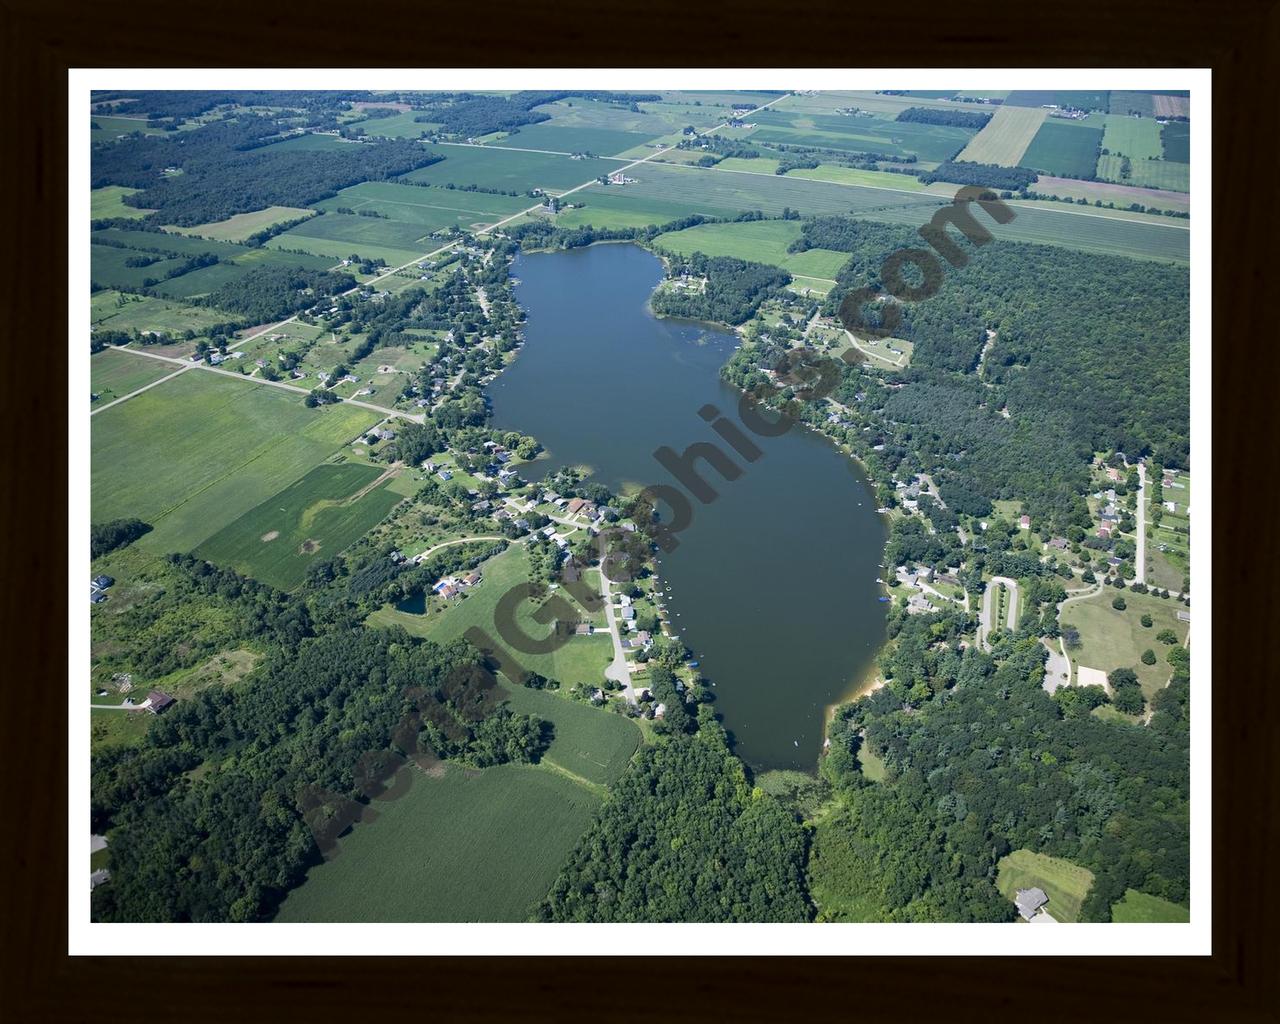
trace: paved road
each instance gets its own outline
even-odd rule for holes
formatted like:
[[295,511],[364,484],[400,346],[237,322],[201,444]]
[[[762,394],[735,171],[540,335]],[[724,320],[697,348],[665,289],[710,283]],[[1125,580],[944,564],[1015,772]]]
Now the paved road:
[[1144,463],[1138,462],[1138,469],[1140,482],[1137,500],[1136,535],[1135,578],[1137,582],[1145,583],[1146,509],[1146,468]]
[[440,543],[415,556],[414,560],[421,561],[433,554],[437,551],[448,547],[478,541],[498,541],[507,539],[500,535],[479,536],[459,538]]

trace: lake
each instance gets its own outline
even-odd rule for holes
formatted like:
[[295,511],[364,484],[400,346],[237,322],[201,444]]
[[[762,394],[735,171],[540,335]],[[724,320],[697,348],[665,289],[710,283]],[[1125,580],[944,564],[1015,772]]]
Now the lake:
[[677,483],[652,453],[664,444],[681,453],[694,442],[716,442],[744,471],[736,480],[726,481],[702,461],[700,474],[720,495],[705,506],[692,498],[693,522],[678,535],[679,548],[658,558],[672,625],[714,687],[717,709],[742,758],[757,769],[792,768],[813,771],[820,753],[825,708],[847,695],[866,672],[884,639],[884,609],[876,583],[887,533],[863,473],[825,437],[799,426],[781,437],[750,437],[765,454],[752,464],[738,457],[698,413],[710,402],[736,422],[739,392],[719,379],[719,370],[738,344],[735,335],[699,324],[655,318],[646,303],[664,273],[658,258],[634,244],[606,244],[562,252],[521,255],[515,263],[516,297],[529,316],[521,355],[489,388],[496,428],[534,434],[550,454],[535,466],[589,465],[595,479],[611,488]]

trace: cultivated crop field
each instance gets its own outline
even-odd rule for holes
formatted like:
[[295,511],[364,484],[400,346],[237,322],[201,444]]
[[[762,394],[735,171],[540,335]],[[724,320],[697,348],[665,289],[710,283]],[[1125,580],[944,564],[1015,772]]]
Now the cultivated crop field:
[[1130,173],[1127,179],[1122,176],[1122,157],[1108,155],[1099,157],[1097,165],[1097,176],[1105,180],[1132,185],[1188,193],[1190,189],[1190,164],[1155,159],[1130,161]]
[[916,155],[923,160],[944,161],[962,150],[975,133],[971,130],[949,126],[894,121],[878,117],[812,114],[802,114],[794,111],[769,109],[752,115],[750,120],[760,126],[749,135],[749,140],[821,147],[852,152],[873,152],[896,156]]
[[404,181],[437,185],[475,186],[515,191],[522,194],[536,188],[560,191],[577,186],[617,169],[621,165],[616,161],[597,159],[575,160],[571,157],[506,149],[460,145],[439,146],[436,151],[445,154],[444,160],[404,175]]
[[153,331],[179,334],[190,328],[200,332],[216,324],[226,322],[228,315],[210,307],[193,306],[162,298],[124,293],[112,290],[104,290],[93,295],[90,300],[90,319],[93,326],[124,330]]
[[647,142],[670,129],[653,134],[592,127],[568,127],[546,122],[524,126],[495,145],[500,147],[541,150],[568,154],[588,152],[601,157],[613,156]]
[[513,711],[536,716],[552,722],[555,728],[554,740],[542,760],[594,783],[611,786],[621,776],[641,741],[640,729],[627,718],[610,710],[580,703],[547,691],[539,691],[520,686],[508,686],[508,702]]
[[682,255],[689,255],[699,251],[709,256],[730,256],[745,260],[778,266],[798,276],[834,280],[835,274],[849,259],[848,254],[822,249],[813,249],[798,253],[791,253],[786,250],[790,243],[801,236],[800,222],[776,220],[701,225],[689,229],[660,235],[654,244]]
[[969,142],[959,155],[958,160],[1002,166],[1018,166],[1022,161],[1023,155],[1045,120],[1047,112],[1043,109],[1003,105],[996,109],[994,116]]
[[1046,119],[1023,155],[1021,161],[1022,166],[1056,176],[1067,177],[1089,177],[1094,174],[1103,132],[1100,126],[1061,119]]
[[1066,860],[1021,849],[1008,854],[999,861],[996,885],[1001,894],[1012,900],[1017,888],[1040,887],[1049,899],[1044,909],[1056,920],[1063,923],[1077,922],[1080,908],[1094,881],[1093,873]]
[[283,590],[290,590],[300,584],[312,562],[336,556],[384,518],[402,498],[388,489],[384,474],[374,467],[355,463],[319,465],[297,481],[252,509],[200,545],[195,553],[213,563],[223,565]]
[[1041,175],[1031,187],[1032,191],[1047,195],[1053,195],[1070,200],[1083,198],[1091,204],[1096,200],[1106,203],[1111,202],[1122,208],[1136,202],[1148,208],[1186,212],[1190,210],[1190,198],[1188,194],[1105,182],[1092,182]]
[[1186,122],[1169,122],[1161,127],[1162,153],[1164,159],[1173,162],[1190,163],[1190,124]]
[[1129,116],[1117,114],[1110,114],[1105,116],[1102,146],[1114,154],[1128,156],[1134,161],[1160,158],[1164,155],[1160,135],[1160,125],[1150,118]]
[[93,407],[101,406],[179,369],[172,364],[132,354],[115,349],[107,349],[90,356],[91,384],[92,391],[100,397]]
[[394,802],[374,801],[377,821],[358,824],[341,842],[334,859],[311,869],[305,883],[289,895],[275,920],[293,922],[373,922],[527,921],[591,820],[600,799],[589,789],[546,767],[503,765],[475,772],[449,766],[436,778],[416,770],[409,792]]
[[1047,105],[1091,111],[1104,111],[1108,109],[1109,92],[1104,90],[1016,90],[1010,92],[1005,100],[1005,105],[1029,107],[1039,107]]
[[300,395],[195,369],[91,418],[93,522],[128,517],[140,518],[155,528],[136,543],[156,553],[187,552],[280,489],[300,477],[379,419],[376,413],[342,405],[307,410]]

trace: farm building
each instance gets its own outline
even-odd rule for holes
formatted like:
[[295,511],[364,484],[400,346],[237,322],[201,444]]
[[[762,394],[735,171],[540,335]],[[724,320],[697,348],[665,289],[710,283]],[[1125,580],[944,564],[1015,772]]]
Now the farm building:
[[141,706],[153,714],[159,714],[176,702],[173,697],[162,691],[156,690],[151,690]]

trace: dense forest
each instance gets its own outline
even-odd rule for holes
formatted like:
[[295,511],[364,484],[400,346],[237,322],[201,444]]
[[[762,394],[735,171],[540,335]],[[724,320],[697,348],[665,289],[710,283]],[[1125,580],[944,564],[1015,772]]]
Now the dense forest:
[[959,127],[967,129],[979,130],[987,124],[993,115],[985,112],[928,107],[912,107],[904,110],[896,116],[896,121]]
[[[693,734],[676,729],[654,746],[644,748],[577,846],[538,912],[539,921],[775,922],[808,920],[811,914],[804,886],[805,835],[798,821],[776,801],[749,784],[742,764],[730,751],[725,734],[707,705],[701,705],[695,721],[681,705],[682,720]],[[669,709],[682,699],[672,693],[666,698]]]
[[92,188],[114,184],[142,190],[125,197],[126,205],[156,212],[149,216],[155,223],[192,226],[275,205],[304,208],[359,182],[391,178],[444,159],[411,140],[396,140],[351,144],[331,149],[304,151],[274,148],[269,144],[279,138],[281,129],[272,119],[245,114],[233,120],[218,121],[191,131],[132,139],[128,145],[105,144],[94,147],[91,154]]
[[299,267],[281,266],[268,266],[239,277],[220,286],[202,300],[206,304],[220,310],[240,314],[253,323],[263,323],[281,319],[315,304],[323,298],[354,288],[356,281],[349,273],[308,270]]
[[706,277],[705,291],[666,289],[655,293],[651,301],[652,310],[657,314],[700,320],[722,322],[733,325],[740,324],[754,315],[764,301],[781,291],[791,280],[790,274],[778,268],[729,257],[708,257],[698,252],[686,258],[670,256],[672,277],[685,273],[693,277]]
[[[478,652],[461,641],[442,647],[403,634],[362,628],[335,606],[328,622],[313,620],[302,602],[194,559],[174,557],[169,578],[173,592],[160,591],[145,603],[175,630],[163,656],[183,646],[177,634],[226,615],[242,622],[243,641],[267,647],[267,657],[244,686],[206,688],[153,723],[142,747],[109,748],[92,760],[92,813],[95,832],[111,828],[111,884],[94,890],[93,917],[103,921],[244,921],[265,919],[339,833],[358,818],[361,808],[408,759],[454,758],[474,766],[536,759],[550,738],[550,725],[504,708],[493,676],[483,669]],[[263,609],[271,609],[283,629],[254,628]],[[146,667],[148,676],[164,672],[159,665]],[[204,764],[198,778],[185,773]],[[141,643],[146,633],[129,631]]]
[[1020,191],[1035,183],[1039,175],[1037,171],[1021,167],[1009,167],[965,161],[951,160],[942,163],[932,171],[924,171],[919,174],[920,181],[926,184],[940,181],[962,185],[978,185],[1006,191]]
[[[832,745],[821,771],[839,794],[838,810],[818,822],[809,866],[813,896],[823,920],[1011,920],[1014,906],[994,889],[997,860],[1011,850],[1025,848],[1068,859],[1091,870],[1096,878],[1082,911],[1084,920],[1107,921],[1112,904],[1130,887],[1180,903],[1188,898],[1189,688],[1185,676],[1157,695],[1150,727],[1125,727],[1097,719],[1072,687],[1051,698],[1040,687],[1044,649],[1032,635],[1007,637],[990,657],[971,647],[960,653],[945,616],[900,617],[896,652],[888,661],[891,684],[864,701],[840,708],[830,731]],[[887,765],[883,783],[869,783],[862,774],[858,755],[867,746]],[[914,676],[925,686],[909,686]]]

